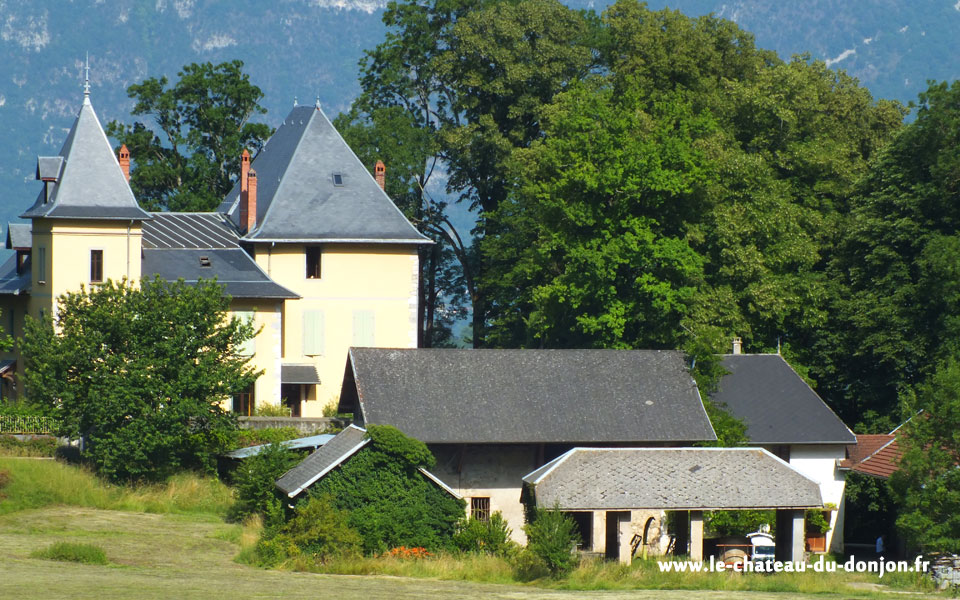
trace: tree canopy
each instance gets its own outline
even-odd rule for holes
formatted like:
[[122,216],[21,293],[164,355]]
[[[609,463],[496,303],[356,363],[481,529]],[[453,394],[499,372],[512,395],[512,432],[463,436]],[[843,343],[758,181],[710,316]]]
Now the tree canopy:
[[248,122],[251,118],[267,111],[258,103],[264,95],[242,70],[243,61],[235,60],[215,65],[208,63],[186,65],[178,74],[178,80],[170,86],[167,77],[152,77],[127,88],[128,96],[136,100],[132,116],[150,116],[151,121],[137,121],[130,125],[114,120],[107,125],[106,133],[128,148],[132,160],[130,182],[138,201],[146,210],[210,211],[215,209],[232,187],[240,171],[240,156],[245,147],[254,153],[260,149],[273,132],[266,124]]
[[84,452],[99,473],[110,479],[160,479],[185,467],[212,469],[215,452],[220,451],[237,425],[234,417],[224,410],[222,402],[250,385],[258,375],[235,351],[254,334],[251,325],[228,317],[229,299],[213,280],[190,285],[181,282],[169,283],[157,278],[139,284],[109,281],[93,289],[67,293],[59,298],[56,322],[48,316],[39,321],[28,317],[21,346],[29,401],[47,408],[60,420],[59,435],[84,439]]

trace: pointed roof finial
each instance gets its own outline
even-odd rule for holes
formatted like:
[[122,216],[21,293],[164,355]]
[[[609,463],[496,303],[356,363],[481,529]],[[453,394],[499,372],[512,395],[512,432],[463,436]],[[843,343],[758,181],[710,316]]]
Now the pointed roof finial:
[[320,110],[321,106],[320,102],[320,98],[319,94],[317,94],[315,104],[315,108],[318,110]]
[[90,100],[89,98],[90,94],[89,71],[90,70],[89,63],[89,54],[87,51],[86,58],[85,69],[84,92],[84,104],[90,104]]
[[297,96],[294,97],[293,106],[296,107],[298,106],[298,100]]

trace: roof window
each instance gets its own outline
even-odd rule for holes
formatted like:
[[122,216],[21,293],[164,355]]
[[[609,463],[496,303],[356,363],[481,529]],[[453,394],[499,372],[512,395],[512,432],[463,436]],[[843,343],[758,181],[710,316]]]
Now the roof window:
[[203,267],[209,267],[211,266],[211,262],[209,257],[207,256],[200,256],[199,258],[200,266]]
[[333,182],[335,186],[343,186],[344,184],[343,177],[342,173],[337,172],[333,174]]

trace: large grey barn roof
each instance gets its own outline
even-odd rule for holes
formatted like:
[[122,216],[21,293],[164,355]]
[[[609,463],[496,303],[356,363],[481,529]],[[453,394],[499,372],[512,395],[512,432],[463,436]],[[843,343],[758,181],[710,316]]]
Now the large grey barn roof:
[[[257,172],[257,227],[243,238],[251,241],[308,242],[430,243],[429,239],[419,233],[390,200],[319,108],[302,106],[293,109],[250,166]],[[219,210],[227,215],[239,226],[240,185],[239,181],[226,197]],[[341,176],[342,186],[334,183],[334,174]]]
[[34,205],[21,216],[25,218],[122,219],[144,220],[150,218],[150,214],[140,208],[128,184],[91,104],[86,98],[59,154],[63,159],[61,168],[56,166],[56,157],[42,157],[38,162],[37,172],[38,178],[42,176],[58,177],[55,183],[44,184],[51,186],[49,200],[42,189]]
[[720,380],[718,390],[712,395],[712,399],[725,404],[733,415],[743,420],[747,426],[747,434],[752,444],[856,444],[856,437],[851,431],[779,354],[740,354],[723,356],[722,365],[729,373]]
[[716,439],[696,388],[679,352],[644,350],[487,350],[351,348],[339,406],[342,412],[353,412],[358,424],[390,424],[427,443],[537,443],[688,442]]
[[533,487],[537,505],[573,510],[685,509],[689,510],[734,509],[810,508],[823,506],[819,485],[767,451],[758,448],[575,448],[522,478],[524,482]]

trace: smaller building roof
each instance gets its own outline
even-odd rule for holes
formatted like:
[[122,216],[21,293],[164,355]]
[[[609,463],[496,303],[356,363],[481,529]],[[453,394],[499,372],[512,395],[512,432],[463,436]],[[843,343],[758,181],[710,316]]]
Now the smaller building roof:
[[226,293],[235,298],[270,299],[298,298],[298,295],[271,280],[245,251],[237,248],[191,249],[169,248],[143,248],[141,272],[145,278],[155,274],[168,281],[175,281],[182,279],[189,284],[196,284],[200,279],[207,280],[217,279],[217,283],[224,285]]
[[879,478],[889,478],[898,468],[903,453],[897,442],[896,435],[892,434],[857,434],[857,444],[847,446],[848,458],[840,462],[841,469],[849,469]]
[[32,233],[30,224],[22,223],[8,223],[7,227],[6,248],[14,250],[32,250]]
[[[335,437],[333,434],[318,434],[320,435],[309,436],[281,442],[279,444],[288,449],[296,450],[321,447]],[[236,459],[242,459],[257,455],[272,444],[261,444],[242,448],[231,451],[224,456]]]
[[31,283],[30,264],[31,259],[27,257],[20,273],[17,272],[17,266],[18,256],[12,255],[0,265],[0,295],[17,295],[29,291]]
[[724,404],[734,416],[744,421],[747,426],[747,435],[752,445],[807,444],[850,444],[856,441],[854,434],[779,354],[735,354],[723,356],[722,365],[729,373],[720,379],[717,391],[711,396],[712,400]]
[[281,384],[320,384],[321,382],[314,364],[281,364]]
[[297,496],[370,442],[366,430],[351,424],[278,479],[276,483],[277,487],[291,498]]
[[558,506],[565,510],[617,510],[650,509],[684,510],[799,509],[822,507],[822,499],[818,484],[766,450],[758,448],[574,448],[523,478],[524,483],[532,488],[537,505],[547,507]]

